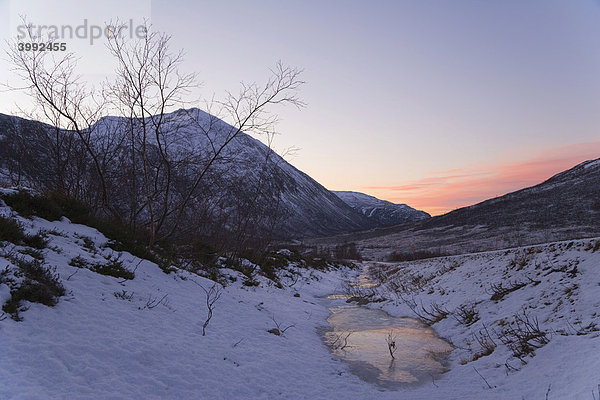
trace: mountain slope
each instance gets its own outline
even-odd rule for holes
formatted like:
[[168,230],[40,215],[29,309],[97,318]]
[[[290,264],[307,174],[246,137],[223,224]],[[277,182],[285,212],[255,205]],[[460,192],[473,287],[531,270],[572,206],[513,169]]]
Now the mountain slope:
[[489,227],[500,226],[516,226],[528,224],[535,228],[562,228],[580,226],[595,229],[600,228],[600,159],[584,162],[566,171],[560,173],[540,184],[514,192],[467,207],[459,209],[425,222],[421,226],[425,228],[453,225],[485,225]]
[[[182,180],[177,187],[184,194],[185,188],[202,169],[203,165],[215,155],[216,159],[198,190],[203,202],[197,209],[206,210],[206,215],[200,215],[196,218],[209,218],[224,226],[242,225],[245,211],[257,209],[256,213],[269,216],[277,213],[276,224],[272,228],[272,235],[277,238],[288,238],[330,235],[367,229],[376,225],[367,218],[358,213],[313,179],[290,164],[258,140],[242,132],[236,135],[221,153],[217,151],[237,130],[222,120],[198,109],[177,110],[165,116],[163,147],[173,159],[173,164],[182,163],[192,159],[197,160],[195,165],[186,170],[176,178]],[[0,114],[0,172],[10,169],[17,172],[8,177],[4,174],[5,184],[51,185],[58,173],[52,170],[53,165],[54,131],[52,127],[38,122]],[[126,196],[137,196],[141,189],[141,183],[132,184],[128,171],[132,169],[125,152],[113,149],[113,159],[121,164],[107,163],[115,197],[123,194],[123,201],[117,205],[127,206]],[[104,117],[92,127],[97,148],[112,146],[115,142],[127,143],[131,120],[118,117]],[[30,172],[30,179],[23,181],[20,175],[22,165],[15,165],[15,154]],[[149,155],[160,153],[155,143],[150,143]],[[94,175],[92,163],[84,163],[90,176]],[[27,146],[29,155],[25,160],[22,149],[24,142]],[[140,120],[135,120],[133,124],[140,124]],[[158,177],[157,182],[165,179]],[[192,215],[187,222],[196,216]]]
[[[317,240],[320,245],[334,245],[351,241],[356,242],[364,257],[376,259],[386,259],[393,253],[403,255],[425,252],[432,254],[461,254],[467,252],[483,251],[579,238],[600,236],[600,159],[584,162],[537,185],[473,205],[455,210],[444,215],[402,225],[378,229]],[[314,245],[315,241],[307,240],[306,245]]]
[[395,204],[363,193],[348,191],[332,191],[336,195],[352,208],[375,222],[379,226],[391,226],[401,224],[407,222],[422,220],[431,217],[428,213],[414,209],[405,204]]
[[[212,179],[211,184],[218,187],[215,194],[221,211],[226,212],[228,207],[239,206],[239,197],[254,190],[253,184],[273,188],[273,196],[265,200],[278,203],[276,211],[281,217],[274,233],[275,237],[307,237],[357,231],[375,226],[371,221],[357,213],[316,181],[290,164],[260,141],[241,131],[223,150],[213,168],[218,179]],[[201,110],[194,108],[176,111],[168,115],[173,137],[173,146],[200,154],[212,156],[211,152],[206,150],[220,147],[237,129],[222,120]]]

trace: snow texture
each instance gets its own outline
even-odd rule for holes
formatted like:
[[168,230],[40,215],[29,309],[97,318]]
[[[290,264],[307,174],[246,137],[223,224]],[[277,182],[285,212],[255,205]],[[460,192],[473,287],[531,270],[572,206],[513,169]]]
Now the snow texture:
[[[43,251],[47,265],[56,267],[68,293],[52,308],[32,303],[20,323],[7,318],[0,322],[0,399],[9,399],[385,399],[485,399],[543,398],[550,387],[548,399],[590,399],[600,380],[600,340],[596,331],[579,336],[569,327],[598,321],[600,251],[594,250],[594,239],[552,244],[526,249],[476,254],[402,264],[383,264],[384,270],[399,276],[418,273],[431,278],[415,296],[426,305],[437,300],[450,310],[467,301],[476,302],[481,319],[469,328],[449,317],[434,325],[439,335],[452,341],[458,347],[450,354],[451,370],[437,379],[412,389],[386,390],[365,382],[350,373],[347,365],[331,354],[317,333],[330,314],[319,298],[339,291],[344,280],[351,279],[356,272],[343,270],[321,273],[306,271],[296,284],[283,279],[285,289],[278,289],[262,279],[260,287],[242,287],[241,278],[227,286],[217,304],[205,337],[200,332],[206,316],[205,295],[199,285],[209,288],[214,282],[183,271],[166,274],[154,264],[125,253],[118,254],[126,267],[135,272],[135,279],[125,281],[67,265],[77,255],[91,262],[102,262],[105,257],[118,255],[103,246],[108,240],[96,230],[64,220],[51,222],[36,218],[32,220],[17,217],[29,232],[49,231],[50,246]],[[485,323],[491,329],[500,329],[501,321],[524,307],[538,317],[541,326],[553,332],[550,343],[540,349],[522,366],[512,358],[502,344],[490,355],[472,361],[467,339]],[[489,284],[529,278],[542,281],[538,285],[529,284],[496,302],[490,300]],[[413,316],[410,310],[390,293],[385,285],[376,289],[389,300],[371,304],[397,316]],[[523,267],[508,266],[522,251],[527,261]],[[277,324],[283,327],[294,325],[279,337],[268,332]],[[575,265],[578,272],[572,277],[560,268]],[[1,285],[0,297],[7,297],[7,285]],[[473,367],[494,387],[490,390]],[[149,302],[165,299],[153,308],[148,307]],[[13,212],[4,205],[0,212],[5,215]],[[0,257],[0,267],[11,261]],[[517,368],[507,372],[505,362]],[[562,329],[571,334],[556,333]]]

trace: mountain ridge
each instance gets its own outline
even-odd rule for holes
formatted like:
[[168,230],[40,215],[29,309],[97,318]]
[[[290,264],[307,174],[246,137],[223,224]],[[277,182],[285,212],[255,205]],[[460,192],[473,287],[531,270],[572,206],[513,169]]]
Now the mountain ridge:
[[[212,168],[212,175],[203,189],[209,197],[207,207],[222,216],[234,208],[248,207],[238,197],[252,193],[257,184],[266,187],[267,193],[262,199],[265,203],[276,202],[281,222],[274,231],[274,236],[280,238],[287,237],[294,238],[311,237],[357,231],[374,227],[373,222],[357,212],[308,175],[290,164],[259,140],[241,131],[223,150]],[[222,120],[199,109],[194,108],[186,110],[182,109],[166,114],[168,121],[165,129],[170,130],[165,147],[175,154],[179,151],[185,151],[202,159],[210,159],[214,152],[237,129]],[[0,170],[9,168],[8,149],[19,145],[18,132],[25,131],[31,155],[30,167],[33,175],[48,181],[52,178],[42,164],[49,164],[51,159],[49,134],[54,128],[48,124],[15,116],[0,114]],[[110,134],[124,129],[130,119],[123,117],[105,116],[92,125],[100,142]],[[274,193],[280,190],[279,195],[269,194],[269,189]],[[10,181],[5,172],[5,181]]]
[[582,162],[567,170],[563,171],[536,185],[529,187],[424,220],[348,234],[305,241],[304,245],[311,246],[318,242],[324,246],[334,246],[340,243],[354,242],[365,257],[379,260],[388,258],[393,254],[404,254],[420,252],[432,255],[461,254],[559,241],[600,236],[600,158]]
[[417,210],[405,204],[398,204],[383,200],[377,198],[360,192],[350,191],[331,191],[346,203],[358,212],[364,215],[368,218],[374,221],[380,226],[390,226],[430,218],[429,214],[423,211]]

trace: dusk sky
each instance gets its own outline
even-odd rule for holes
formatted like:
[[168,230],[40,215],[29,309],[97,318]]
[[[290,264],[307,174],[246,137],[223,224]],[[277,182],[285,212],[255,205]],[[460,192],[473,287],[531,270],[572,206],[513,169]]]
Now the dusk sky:
[[[117,17],[123,20],[149,18],[156,28],[173,35],[172,47],[186,50],[185,70],[198,72],[203,85],[196,94],[205,98],[238,88],[240,81],[265,81],[269,70],[278,60],[304,69],[305,84],[301,94],[307,105],[305,109],[284,108],[275,110],[282,118],[274,147],[281,150],[295,145],[301,150],[289,161],[329,189],[359,191],[438,214],[541,182],[552,175],[588,159],[600,158],[600,0],[584,0],[322,1],[104,1],[91,3],[0,0],[0,39],[17,36],[18,15],[26,15],[33,24],[80,25],[85,18],[99,26]],[[102,41],[91,45],[82,39],[72,39],[67,44],[81,59],[82,77],[96,82],[110,73],[111,64]],[[3,90],[0,94],[0,113],[16,113],[15,103],[27,108],[27,97]],[[15,82],[4,59],[0,63],[0,83]]]

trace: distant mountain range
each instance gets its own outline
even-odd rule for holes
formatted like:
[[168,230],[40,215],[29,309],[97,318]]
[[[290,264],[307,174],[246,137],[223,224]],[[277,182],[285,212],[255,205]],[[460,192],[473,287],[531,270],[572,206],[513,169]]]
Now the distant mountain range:
[[[600,236],[600,159],[584,162],[535,186],[517,191],[470,206],[458,209],[443,215],[404,224],[334,237],[318,239],[319,245],[333,245],[341,243],[356,242],[363,255],[375,259],[384,259],[393,252],[400,253],[428,252],[432,254],[455,254],[490,250],[569,239]],[[307,240],[306,245],[314,245],[316,241]]]
[[414,209],[405,204],[395,204],[363,193],[348,191],[333,191],[337,196],[356,211],[373,221],[378,226],[391,226],[413,221],[423,220],[431,217],[428,213]]

